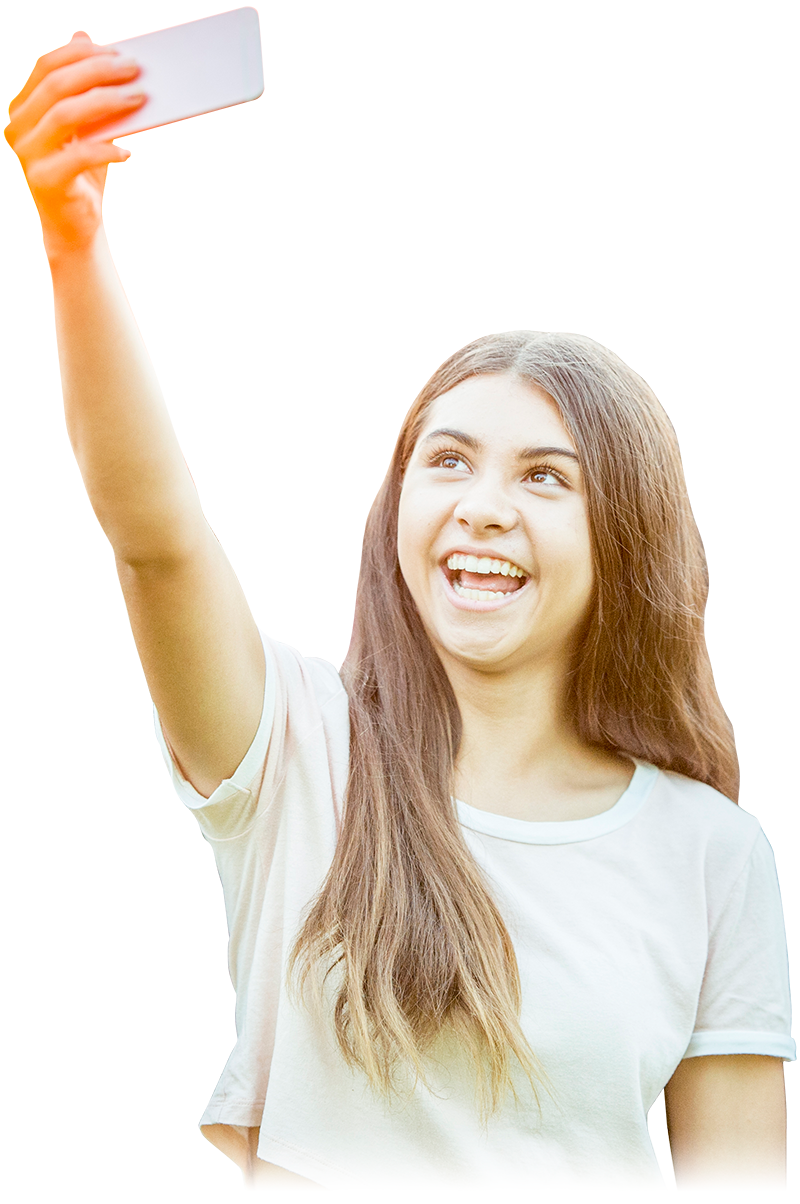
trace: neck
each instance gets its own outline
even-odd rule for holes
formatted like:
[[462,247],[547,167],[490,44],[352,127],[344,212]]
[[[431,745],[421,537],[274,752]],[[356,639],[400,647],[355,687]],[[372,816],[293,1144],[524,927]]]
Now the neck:
[[502,767],[505,777],[528,773],[536,765],[552,760],[580,743],[565,721],[563,711],[565,679],[564,670],[549,663],[532,670],[528,665],[524,672],[484,672],[458,664],[447,669],[458,703],[463,723],[461,746],[458,761],[461,768],[477,761]]
[[600,795],[610,806],[631,778],[631,762],[582,742],[565,715],[566,673],[564,666],[547,663],[510,672],[482,672],[459,663],[445,665],[462,717],[462,737],[456,765],[455,792],[464,802],[480,808],[527,818],[573,816],[575,806],[592,808]]

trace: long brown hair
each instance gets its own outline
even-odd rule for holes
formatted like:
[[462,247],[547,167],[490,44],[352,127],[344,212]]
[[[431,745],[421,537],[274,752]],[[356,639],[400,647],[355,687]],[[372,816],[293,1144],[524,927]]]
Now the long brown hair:
[[343,822],[329,874],[302,927],[290,961],[304,983],[314,968],[336,972],[332,1020],[341,1052],[385,1095],[397,1088],[397,1069],[408,1066],[425,1082],[426,1058],[438,1036],[451,1034],[472,1058],[483,1115],[499,1107],[520,1068],[534,1090],[544,1080],[519,1023],[520,983],[512,942],[487,885],[463,839],[451,798],[461,727],[456,699],[400,571],[397,548],[398,508],[403,476],[433,400],[467,378],[484,374],[512,374],[549,394],[576,446],[584,477],[596,583],[590,612],[569,677],[567,706],[577,732],[586,743],[644,760],[709,784],[735,801],[738,789],[738,766],[731,727],[717,697],[704,637],[703,618],[708,586],[704,552],[687,496],[677,441],[670,422],[647,384],[611,352],[585,336],[519,331],[481,338],[451,356],[425,385],[403,423],[388,472],[367,520],[352,639],[341,673],[349,696],[351,743]]

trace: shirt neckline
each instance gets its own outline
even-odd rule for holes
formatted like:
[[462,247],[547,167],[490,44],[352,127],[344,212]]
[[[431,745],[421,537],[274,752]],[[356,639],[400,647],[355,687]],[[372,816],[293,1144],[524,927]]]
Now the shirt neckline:
[[582,819],[561,821],[532,821],[516,819],[477,809],[459,800],[455,800],[459,821],[465,827],[484,834],[520,843],[550,845],[580,842],[605,835],[623,826],[637,814],[649,795],[659,773],[658,768],[644,761],[635,760],[636,767],[629,785],[615,804],[609,809],[597,815]]

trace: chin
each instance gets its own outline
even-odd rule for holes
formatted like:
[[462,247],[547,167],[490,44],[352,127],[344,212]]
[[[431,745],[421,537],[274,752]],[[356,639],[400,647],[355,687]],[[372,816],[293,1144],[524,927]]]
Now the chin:
[[504,647],[496,640],[455,640],[451,639],[443,640],[432,635],[432,641],[441,658],[457,661],[469,667],[485,671],[497,671],[510,667],[519,649]]

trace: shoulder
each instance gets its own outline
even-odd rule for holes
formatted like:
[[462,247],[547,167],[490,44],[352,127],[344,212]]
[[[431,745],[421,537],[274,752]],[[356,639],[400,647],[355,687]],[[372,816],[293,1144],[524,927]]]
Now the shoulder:
[[304,656],[290,645],[270,638],[261,633],[268,665],[268,672],[272,673],[275,683],[291,694],[306,694],[322,707],[331,699],[344,694],[344,687],[339,673],[332,663],[320,658]]
[[650,823],[655,826],[666,845],[679,847],[685,857],[702,862],[707,874],[722,874],[726,879],[742,870],[755,849],[762,844],[769,847],[757,818],[708,785],[677,773],[661,770],[655,781],[647,809]]
[[725,795],[702,781],[686,777],[681,773],[673,773],[667,769],[660,769],[656,789],[676,807],[694,814],[700,822],[707,821],[715,825],[733,826],[738,831],[756,831],[760,822]]
[[660,770],[653,789],[654,800],[661,810],[667,810],[672,816],[691,828],[696,834],[737,842],[754,840],[761,830],[758,819],[709,785],[675,772]]
[[266,698],[272,698],[272,716],[270,725],[273,735],[273,741],[280,740],[280,733],[293,732],[295,739],[303,739],[315,729],[324,729],[328,738],[338,738],[349,741],[349,715],[348,700],[339,672],[331,663],[321,658],[304,656],[290,645],[262,635],[267,666]]

